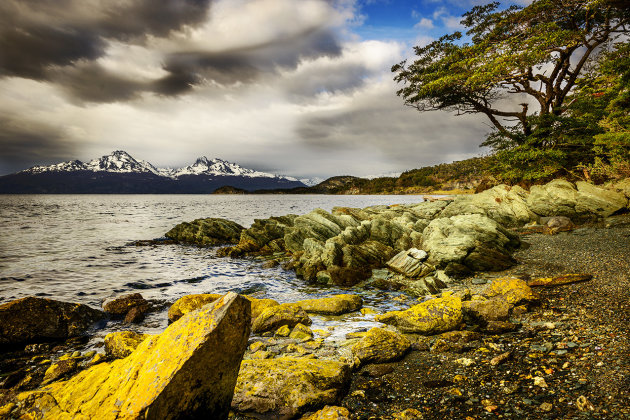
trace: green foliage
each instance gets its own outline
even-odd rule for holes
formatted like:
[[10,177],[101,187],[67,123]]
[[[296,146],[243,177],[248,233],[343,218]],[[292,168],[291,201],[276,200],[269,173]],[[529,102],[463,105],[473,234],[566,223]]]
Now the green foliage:
[[[466,27],[470,42],[462,42],[463,36],[458,32],[445,36],[423,47],[415,47],[416,59],[411,65],[405,61],[392,67],[396,81],[404,85],[397,93],[407,104],[421,111],[446,110],[459,114],[480,113],[487,116],[495,128],[482,145],[489,146],[497,153],[492,169],[497,177],[506,182],[540,181],[560,174],[578,176],[581,169],[603,177],[628,170],[628,56],[627,27],[630,23],[630,8],[624,7],[624,2],[609,0],[537,0],[523,8],[514,6],[501,10],[498,2],[474,7],[463,16],[462,24]],[[610,45],[616,45],[613,52],[606,53]],[[584,78],[585,69],[594,69]]]

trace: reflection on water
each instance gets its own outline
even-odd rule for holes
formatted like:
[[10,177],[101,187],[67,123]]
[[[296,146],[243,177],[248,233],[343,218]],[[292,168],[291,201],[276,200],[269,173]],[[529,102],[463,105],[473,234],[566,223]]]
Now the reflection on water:
[[[231,219],[247,227],[256,219],[292,213],[303,214],[319,207],[329,211],[335,206],[363,207],[379,204],[412,203],[421,201],[420,196],[309,196],[271,195],[267,196],[215,195],[0,195],[0,303],[30,295],[43,296],[61,300],[85,303],[97,307],[108,297],[139,290],[145,298],[163,300],[169,303],[184,295],[194,293],[223,293],[231,290],[288,302],[318,295],[339,292],[335,289],[312,288],[282,268],[263,269],[257,260],[217,258],[213,249],[171,245],[140,247],[124,245],[132,241],[160,237],[177,223],[203,217],[219,217]],[[164,328],[165,321],[163,314],[149,317],[146,328]],[[366,295],[368,304],[389,305],[388,300],[375,294]]]

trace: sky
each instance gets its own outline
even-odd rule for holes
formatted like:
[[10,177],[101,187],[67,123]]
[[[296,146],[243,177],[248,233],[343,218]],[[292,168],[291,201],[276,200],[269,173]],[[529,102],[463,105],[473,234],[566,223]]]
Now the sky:
[[444,112],[420,113],[402,103],[390,67],[413,55],[413,45],[424,45],[444,34],[460,29],[460,16],[480,1],[476,0],[159,0],[1,0],[0,5],[0,176],[37,165],[76,159],[87,161],[120,149],[160,167],[181,167],[191,164],[199,156],[225,159],[249,168],[299,177],[361,176],[395,172],[477,156],[485,152],[478,147],[490,127],[481,116],[457,116]]

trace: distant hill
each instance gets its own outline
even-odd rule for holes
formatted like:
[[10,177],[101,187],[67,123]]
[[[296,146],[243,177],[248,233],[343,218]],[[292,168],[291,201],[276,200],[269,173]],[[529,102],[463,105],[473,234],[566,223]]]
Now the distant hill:
[[442,192],[467,191],[473,191],[485,185],[492,185],[495,181],[490,175],[491,157],[478,157],[460,161],[415,169],[404,172],[398,177],[383,177],[368,179],[351,176],[338,176],[330,178],[314,186],[289,189],[255,191],[256,194],[355,194],[416,194]]
[[210,160],[205,157],[198,158],[193,164],[180,169],[158,168],[147,162],[135,159],[125,152],[119,150],[100,158],[85,163],[75,160],[48,166],[36,166],[20,172],[0,177],[0,193],[56,193],[79,194],[87,193],[106,194],[110,193],[161,194],[203,194],[212,193],[219,188],[227,186],[248,191],[271,189],[305,187],[303,183],[294,178],[256,171],[221,159]]

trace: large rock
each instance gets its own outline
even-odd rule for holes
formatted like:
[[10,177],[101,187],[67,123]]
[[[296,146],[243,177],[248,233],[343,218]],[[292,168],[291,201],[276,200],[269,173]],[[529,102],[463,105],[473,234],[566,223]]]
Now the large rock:
[[282,304],[280,305],[272,306],[265,309],[254,321],[252,325],[252,331],[256,333],[261,333],[267,331],[272,331],[277,329],[282,326],[286,325],[290,328],[294,327],[298,324],[311,325],[312,321],[304,310],[299,306],[295,304]]
[[104,311],[114,318],[125,318],[126,323],[141,321],[149,310],[149,302],[143,298],[140,293],[134,293],[121,296],[108,301],[104,302],[103,307]]
[[205,219],[197,219],[191,222],[184,222],[177,225],[165,234],[165,236],[178,242],[203,246],[215,246],[227,244],[238,244],[241,233],[244,227],[232,221],[218,218],[207,218]]
[[336,216],[329,213],[322,209],[317,209],[307,214],[297,217],[294,221],[293,226],[286,229],[284,238],[286,249],[293,253],[301,251],[304,251],[304,241],[309,238],[324,242],[328,239],[338,235],[347,227],[356,226],[360,223],[351,216],[347,215]]
[[108,363],[102,363],[80,373],[68,381],[55,383],[38,391],[18,395],[22,413],[36,418],[139,419],[227,418],[241,359],[246,347],[249,334],[250,323],[249,302],[235,293],[229,293],[222,298],[198,311],[190,312],[169,327],[161,334],[147,339],[127,358]]
[[492,282],[484,291],[484,295],[489,298],[498,297],[502,299],[511,305],[515,306],[524,303],[535,301],[537,297],[533,290],[529,287],[525,281],[517,278],[509,277],[503,277],[493,280]]
[[386,264],[388,268],[407,277],[412,278],[421,277],[433,271],[433,267],[424,263],[428,257],[428,255],[425,251],[414,248],[413,248],[400,252],[389,260]]
[[400,359],[410,349],[411,345],[410,341],[403,336],[395,332],[386,330],[382,328],[372,328],[367,333],[359,342],[352,346],[352,351],[354,358],[358,360],[360,364],[371,363],[383,363]]
[[131,331],[117,331],[119,332],[114,332],[107,335],[104,340],[106,354],[113,358],[124,358],[130,355],[143,341],[150,336],[146,334],[141,334]]
[[222,254],[233,256],[239,256],[245,254],[259,253],[260,254],[269,254],[275,252],[280,252],[285,250],[284,243],[284,237],[286,230],[294,225],[294,220],[299,216],[295,215],[285,215],[287,216],[272,217],[265,219],[256,219],[250,227],[242,231],[237,245],[227,250],[222,250]]
[[311,313],[329,315],[339,315],[359,310],[363,304],[363,300],[359,295],[345,294],[336,295],[317,299],[310,299],[298,301],[295,304],[303,308],[307,313]]
[[318,409],[327,404],[336,404],[348,389],[352,371],[348,365],[335,361],[282,357],[282,358],[258,360],[246,360],[242,362],[231,407],[237,412],[263,414],[267,418],[291,418],[301,413]]
[[602,218],[608,217],[614,213],[627,206],[628,200],[622,192],[618,192],[611,189],[602,188],[586,182],[578,181],[576,185],[578,193],[578,200],[575,208],[577,213],[582,214],[592,214]]
[[50,299],[31,297],[26,297],[0,305],[0,345],[10,345],[49,340],[58,340],[81,335],[97,322],[105,317],[104,313],[85,305],[58,301]]
[[[194,294],[184,296],[176,301],[169,309],[168,316],[170,322],[174,322],[186,313],[199,309],[205,305],[213,302],[223,295],[218,294]],[[247,296],[243,296],[251,303],[251,312],[252,322],[266,309],[270,307],[280,305],[277,301],[270,299],[258,299]]]
[[458,196],[440,213],[440,217],[449,217],[464,214],[479,214],[484,215],[496,221],[504,226],[512,227],[521,226],[529,222],[537,220],[537,215],[532,212],[529,208],[526,201],[529,193],[522,188],[518,186],[509,187],[505,185],[500,185],[493,188],[474,195],[464,195]]
[[487,300],[474,300],[461,302],[464,315],[485,326],[489,321],[507,321],[509,317],[509,313],[511,306],[507,301],[499,297],[489,299]]
[[595,186],[585,182],[579,182],[575,185],[562,179],[558,179],[541,186],[532,186],[530,194],[527,200],[528,205],[532,211],[541,216],[566,216],[574,220],[582,220],[607,217],[628,205],[628,201],[624,194],[613,190]]
[[378,322],[393,325],[401,331],[407,333],[418,333],[427,335],[440,333],[452,330],[458,327],[462,320],[462,302],[458,297],[447,296],[446,297],[429,300],[403,311],[394,311],[379,315],[374,319]]
[[470,214],[434,219],[423,232],[423,248],[429,255],[428,263],[438,268],[444,268],[450,265],[461,265],[472,270],[485,271],[497,271],[505,269],[515,264],[515,261],[510,254],[521,245],[518,235],[509,231],[495,221],[485,216],[477,214]]

